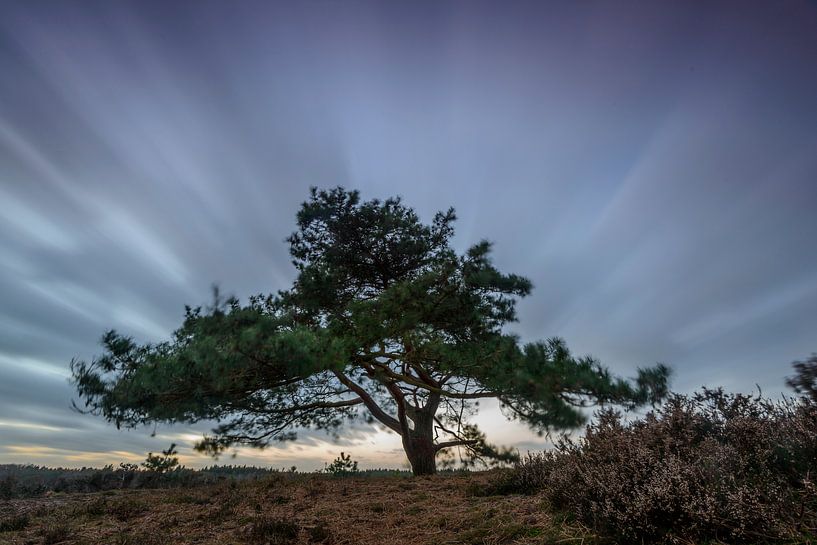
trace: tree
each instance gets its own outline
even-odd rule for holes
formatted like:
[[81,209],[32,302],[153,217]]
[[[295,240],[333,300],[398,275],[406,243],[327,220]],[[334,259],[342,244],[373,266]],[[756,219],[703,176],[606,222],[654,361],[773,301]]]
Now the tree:
[[151,451],[146,458],[146,461],[141,464],[146,470],[160,473],[164,473],[173,469],[178,466],[179,462],[176,449],[176,444],[172,443],[168,449],[163,450],[161,455],[153,454]]
[[358,463],[356,460],[352,460],[351,455],[341,452],[339,457],[334,460],[331,464],[325,464],[324,472],[334,475],[344,475],[353,474],[358,472]]
[[789,387],[793,388],[795,392],[809,398],[813,402],[817,403],[817,352],[805,361],[796,361],[792,363],[796,375],[787,378],[786,383]]
[[497,398],[506,417],[522,420],[539,432],[577,427],[586,419],[582,408],[597,404],[618,404],[629,408],[658,401],[666,395],[668,369],[662,365],[640,370],[634,383],[615,377],[593,357],[574,357],[560,338],[524,344],[504,327],[516,319],[515,302],[532,291],[529,279],[500,272],[490,261],[491,244],[483,240],[460,255],[450,245],[455,217],[453,209],[437,213],[428,225],[398,198],[362,202],[357,191],[313,190],[297,215],[297,230],[287,239],[298,276],[291,288],[276,294],[251,296],[245,305],[232,297],[222,301],[217,292],[212,307],[187,308],[184,321],[168,343],[140,344],[111,330],[102,337],[104,353],[90,362],[71,360],[72,375],[85,411],[101,415],[118,426],[217,420],[219,425],[197,445],[198,450],[215,455],[235,445],[267,446],[273,440],[293,440],[297,428],[317,428],[336,433],[344,420],[359,418],[378,423],[398,434],[415,475],[435,473],[437,453],[456,447],[465,459],[512,460],[513,452],[488,445],[484,435],[470,420],[482,399]]

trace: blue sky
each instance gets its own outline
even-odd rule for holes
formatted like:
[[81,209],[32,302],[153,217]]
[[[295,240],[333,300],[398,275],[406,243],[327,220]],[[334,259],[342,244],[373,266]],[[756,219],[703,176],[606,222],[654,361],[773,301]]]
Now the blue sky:
[[[511,328],[526,340],[561,335],[576,352],[593,354],[621,375],[661,360],[675,368],[674,389],[687,392],[704,385],[780,394],[792,361],[817,350],[817,4],[810,2],[623,2],[481,3],[247,2],[4,2],[0,14],[0,461],[77,465],[137,460],[177,439],[188,464],[208,464],[187,449],[206,426],[119,432],[98,419],[72,412],[68,368],[71,357],[92,358],[102,331],[112,327],[146,341],[165,339],[181,321],[184,305],[206,303],[212,282],[240,297],[287,287],[294,277],[284,239],[294,228],[294,214],[311,185],[359,188],[365,198],[401,195],[425,217],[453,205],[459,215],[456,242],[461,249],[485,237],[494,242],[497,266],[531,278],[536,289],[520,306],[520,322]],[[396,437],[357,427],[337,446],[318,433],[305,433],[302,442],[259,453],[241,451],[238,462],[319,467],[343,448],[367,465],[402,465],[403,459]],[[479,419],[493,441],[534,449],[545,442],[520,426],[508,426],[489,406]]]

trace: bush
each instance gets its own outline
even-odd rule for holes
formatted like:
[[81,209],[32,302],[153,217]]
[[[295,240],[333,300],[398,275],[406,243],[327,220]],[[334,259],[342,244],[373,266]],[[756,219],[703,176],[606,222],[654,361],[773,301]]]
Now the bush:
[[164,473],[172,470],[179,465],[176,448],[176,444],[173,442],[167,450],[163,450],[161,455],[149,453],[145,461],[141,464],[146,470],[160,473]]
[[150,509],[149,505],[144,501],[133,498],[124,498],[110,505],[107,509],[108,514],[109,514],[121,522],[126,522],[143,514]]
[[14,498],[16,495],[17,483],[17,479],[12,475],[8,475],[0,478],[0,500],[8,500]]
[[18,531],[25,529],[30,524],[30,520],[27,514],[22,514],[16,515],[4,519],[0,519],[0,533]]
[[292,543],[297,539],[300,528],[298,524],[288,520],[280,519],[259,518],[253,522],[249,529],[247,537],[251,543],[262,545],[286,545]]
[[352,459],[350,454],[348,455],[343,452],[341,452],[339,457],[334,460],[331,464],[325,465],[324,472],[337,476],[343,476],[358,473],[358,462],[353,460]]
[[71,528],[66,522],[58,520],[49,521],[41,526],[39,532],[42,538],[42,545],[54,545],[68,539],[71,535]]
[[316,524],[308,529],[309,543],[324,543],[331,542],[332,534],[327,524],[322,521],[318,521]]
[[817,494],[811,478],[817,474],[817,404],[808,398],[775,402],[756,396],[725,393],[721,390],[705,390],[692,396],[673,395],[662,408],[635,422],[625,422],[618,412],[603,410],[581,440],[562,439],[553,451],[526,457],[512,472],[505,473],[491,485],[495,491],[529,493],[541,491],[556,510],[565,511],[603,535],[629,541],[726,540],[733,542],[754,542],[796,537],[817,529]]

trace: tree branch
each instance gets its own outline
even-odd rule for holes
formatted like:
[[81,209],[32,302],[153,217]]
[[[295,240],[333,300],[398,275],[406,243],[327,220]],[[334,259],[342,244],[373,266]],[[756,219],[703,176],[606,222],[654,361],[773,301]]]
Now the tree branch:
[[[497,395],[495,392],[486,391],[470,393],[460,392],[453,392],[437,387],[411,376],[396,372],[384,364],[371,360],[370,364],[374,365],[386,376],[396,381],[403,382],[449,398],[460,399],[468,399],[491,398]],[[366,365],[359,360],[358,360],[361,365]]]
[[400,423],[393,417],[384,412],[364,388],[363,388],[341,372],[333,370],[333,372],[340,382],[349,388],[357,394],[376,419],[397,433],[402,435],[402,431]]
[[434,446],[436,452],[446,448],[457,446],[469,446],[477,444],[481,441],[478,439],[467,440],[463,439],[464,440],[456,440],[439,443]]

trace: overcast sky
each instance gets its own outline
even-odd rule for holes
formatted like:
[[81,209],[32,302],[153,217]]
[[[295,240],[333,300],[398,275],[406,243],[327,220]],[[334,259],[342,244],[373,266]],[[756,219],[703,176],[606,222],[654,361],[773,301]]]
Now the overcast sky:
[[[103,331],[112,327],[144,341],[164,340],[181,322],[184,305],[205,303],[212,283],[240,297],[287,288],[294,277],[284,239],[294,228],[294,214],[311,186],[359,188],[364,198],[400,195],[426,219],[452,205],[459,215],[455,243],[461,249],[486,237],[494,242],[497,266],[532,278],[535,292],[520,305],[520,322],[510,328],[527,340],[562,335],[575,352],[593,354],[621,375],[632,376],[636,367],[663,361],[675,368],[674,390],[686,392],[705,385],[780,394],[792,361],[817,350],[817,3],[790,0],[762,2],[562,2],[430,3],[356,2],[3,2],[0,6],[0,462],[89,465],[142,459],[176,440],[190,466],[209,463],[188,450],[205,426],[119,432],[98,418],[72,412],[68,368],[71,357],[91,358]],[[337,446],[322,434],[305,433],[303,442],[262,452],[242,452],[236,462],[314,468],[334,458],[342,447],[367,466],[404,464],[398,440],[387,433],[358,427]],[[532,449],[545,443],[519,426],[505,426],[495,409],[478,419],[493,441]]]

